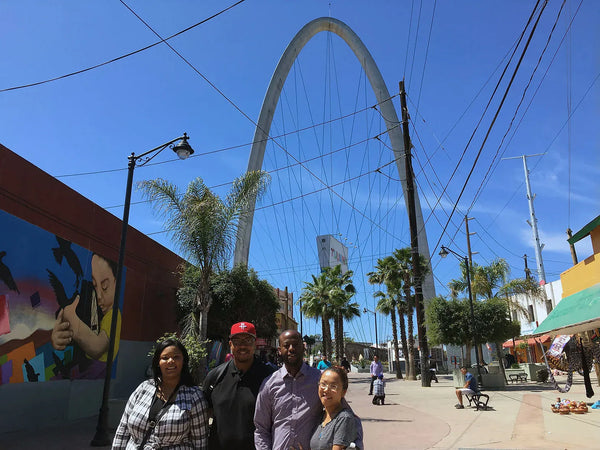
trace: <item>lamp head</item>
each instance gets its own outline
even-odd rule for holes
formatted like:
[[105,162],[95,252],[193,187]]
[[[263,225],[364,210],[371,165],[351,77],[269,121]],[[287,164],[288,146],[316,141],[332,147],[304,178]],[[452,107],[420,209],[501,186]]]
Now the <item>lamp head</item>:
[[443,258],[445,258],[449,253],[445,247],[443,246],[441,246],[441,251],[440,249],[439,255]]
[[184,133],[183,137],[179,143],[172,148],[179,158],[183,160],[188,158],[194,151],[188,142],[188,137],[187,133]]

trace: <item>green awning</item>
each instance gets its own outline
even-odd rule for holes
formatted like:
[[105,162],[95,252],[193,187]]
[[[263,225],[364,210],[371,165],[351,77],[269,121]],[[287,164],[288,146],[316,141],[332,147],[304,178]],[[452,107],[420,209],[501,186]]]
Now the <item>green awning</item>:
[[574,244],[588,235],[592,230],[600,225],[600,215],[599,215],[571,237],[567,240],[569,244]]
[[600,283],[597,284],[562,299],[541,324],[537,327],[533,333],[534,335],[545,334],[572,334],[590,330],[596,328],[600,328]]

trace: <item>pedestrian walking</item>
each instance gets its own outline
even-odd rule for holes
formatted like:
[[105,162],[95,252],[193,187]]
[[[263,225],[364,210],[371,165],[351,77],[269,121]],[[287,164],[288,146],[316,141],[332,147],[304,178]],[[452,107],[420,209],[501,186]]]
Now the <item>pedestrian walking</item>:
[[373,385],[374,381],[378,378],[378,375],[383,374],[383,367],[377,355],[375,355],[372,362],[371,363],[370,368],[371,382],[369,392],[368,396],[369,395],[373,395]]

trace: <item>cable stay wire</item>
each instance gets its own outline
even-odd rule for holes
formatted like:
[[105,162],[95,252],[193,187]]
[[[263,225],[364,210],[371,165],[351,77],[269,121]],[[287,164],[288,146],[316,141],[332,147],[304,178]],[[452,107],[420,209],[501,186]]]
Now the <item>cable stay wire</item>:
[[[482,114],[473,131],[454,169],[439,198],[441,200],[458,170],[471,143],[482,122],[501,83],[511,63],[528,28],[532,21],[539,4],[541,0],[538,0],[530,16],[515,45],[511,47],[512,51],[508,61],[505,66],[487,103]],[[438,241],[431,251],[435,252],[440,241]],[[441,239],[445,231],[441,234],[440,239]],[[488,136],[491,129],[491,127],[488,131]],[[483,147],[483,145],[480,149],[480,153]],[[498,109],[497,114],[500,113]],[[463,189],[466,187],[466,183]],[[475,168],[473,167],[471,171]]]
[[118,61],[142,52],[154,47],[164,42],[172,39],[217,17],[244,2],[246,0],[239,0],[239,1],[203,20],[176,33],[147,46],[112,59],[92,66],[59,76],[44,80],[27,84],[0,89],[0,93],[5,92],[28,88],[45,84],[67,78],[87,72]]

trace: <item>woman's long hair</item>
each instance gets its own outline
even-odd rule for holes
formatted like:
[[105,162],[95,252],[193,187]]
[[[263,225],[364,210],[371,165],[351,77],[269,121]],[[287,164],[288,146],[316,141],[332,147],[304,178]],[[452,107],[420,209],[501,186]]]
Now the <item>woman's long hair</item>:
[[167,338],[159,343],[156,347],[153,357],[152,364],[152,368],[153,378],[157,387],[162,382],[162,375],[159,364],[161,355],[164,350],[165,349],[170,346],[175,346],[180,350],[183,356],[183,365],[180,377],[179,385],[194,386],[195,384],[191,375],[189,365],[189,355],[184,345],[177,338]]

